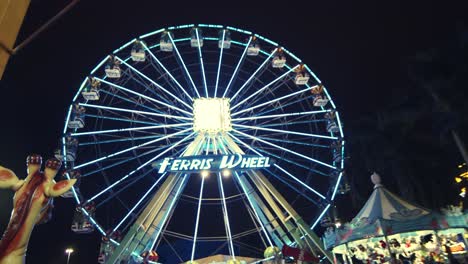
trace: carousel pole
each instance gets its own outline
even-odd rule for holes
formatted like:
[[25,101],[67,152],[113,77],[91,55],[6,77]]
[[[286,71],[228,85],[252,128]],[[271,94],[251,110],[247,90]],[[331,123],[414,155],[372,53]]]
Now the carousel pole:
[[390,247],[390,243],[388,242],[388,238],[386,234],[384,234],[384,239],[385,237],[386,246],[391,260],[392,258],[393,260],[392,253]]
[[349,263],[352,264],[353,264],[352,257],[348,254],[349,252],[348,244],[346,241],[345,246],[346,250],[346,254],[345,254],[348,259]]

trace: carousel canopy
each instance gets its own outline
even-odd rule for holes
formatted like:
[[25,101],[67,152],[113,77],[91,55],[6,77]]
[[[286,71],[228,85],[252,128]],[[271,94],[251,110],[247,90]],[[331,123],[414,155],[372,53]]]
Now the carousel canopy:
[[399,221],[406,221],[430,214],[430,211],[421,207],[412,204],[406,201],[384,188],[381,182],[380,176],[375,173],[371,177],[372,181],[375,185],[374,190],[372,194],[364,206],[352,221],[355,222],[359,222],[364,221],[368,223],[372,223],[379,219]]
[[381,184],[381,180],[379,175],[375,173],[371,176],[374,185],[374,190],[370,197],[358,214],[354,217],[352,221],[335,230],[331,229],[326,231],[323,237],[324,243],[326,248],[336,247],[345,243],[359,240],[405,233],[424,230],[444,230],[450,228],[467,228],[468,218],[468,214],[461,211],[461,207],[450,213],[444,212],[444,214],[433,212],[404,200],[388,190]]

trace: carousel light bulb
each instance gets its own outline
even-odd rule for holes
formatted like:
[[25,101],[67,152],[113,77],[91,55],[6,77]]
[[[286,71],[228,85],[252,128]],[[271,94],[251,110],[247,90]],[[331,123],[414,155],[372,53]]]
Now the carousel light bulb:
[[337,219],[334,224],[335,224],[336,229],[337,228],[340,228],[342,225],[341,221],[338,219]]
[[458,177],[456,177],[454,178],[456,183],[460,183],[462,180],[462,178]]

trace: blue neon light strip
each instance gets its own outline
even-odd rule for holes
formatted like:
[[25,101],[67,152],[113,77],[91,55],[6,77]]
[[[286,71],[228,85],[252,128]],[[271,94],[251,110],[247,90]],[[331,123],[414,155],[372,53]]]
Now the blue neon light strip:
[[[219,57],[218,68],[216,77],[215,90],[214,96],[216,99],[218,87],[219,81],[220,72],[222,59],[223,55],[223,48],[220,49],[220,55]],[[222,38],[222,42],[224,43],[225,37],[225,30],[223,30]]]

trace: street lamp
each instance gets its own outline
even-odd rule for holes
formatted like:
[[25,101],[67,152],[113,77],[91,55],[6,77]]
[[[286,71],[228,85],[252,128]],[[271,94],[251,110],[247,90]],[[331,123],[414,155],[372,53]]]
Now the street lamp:
[[65,252],[68,256],[67,257],[67,264],[69,264],[70,259],[70,255],[74,252],[74,249],[72,248],[67,248],[65,251]]

